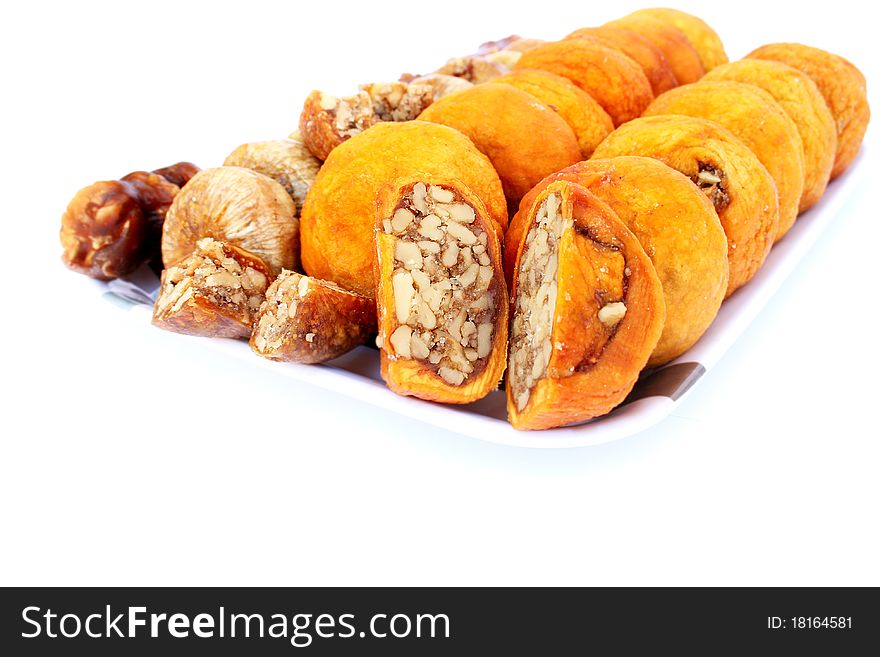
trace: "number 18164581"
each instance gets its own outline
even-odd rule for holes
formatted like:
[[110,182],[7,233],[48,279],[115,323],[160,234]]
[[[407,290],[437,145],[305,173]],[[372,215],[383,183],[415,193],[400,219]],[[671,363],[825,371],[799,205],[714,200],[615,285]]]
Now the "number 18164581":
[[852,617],[818,616],[794,616],[785,618],[776,616],[769,616],[767,619],[767,625],[768,629],[852,629]]

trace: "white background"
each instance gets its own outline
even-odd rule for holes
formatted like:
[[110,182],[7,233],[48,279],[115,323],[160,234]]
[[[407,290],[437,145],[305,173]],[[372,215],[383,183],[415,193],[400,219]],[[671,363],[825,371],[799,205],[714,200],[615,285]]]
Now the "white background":
[[[403,71],[427,71],[481,43],[513,32],[548,39],[622,15],[640,3],[539,2],[398,4],[244,2],[142,3],[16,3],[6,8],[0,29],[3,253],[6,266],[0,483],[0,584],[230,585],[433,584],[663,584],[880,585],[877,397],[879,217],[868,192],[852,201],[749,330],[670,419],[638,436],[594,448],[554,451],[505,448],[458,436],[218,356],[193,341],[137,324],[59,262],[58,220],[69,198],[85,184],[186,159],[214,167],[241,142],[286,136],[296,125],[302,100],[313,87],[344,94],[361,82],[394,78]],[[674,2],[708,20],[721,34],[733,59],[766,42],[801,41],[845,54],[864,69],[872,93],[880,85],[876,31],[861,2]],[[874,125],[859,165],[877,173],[878,142]]]

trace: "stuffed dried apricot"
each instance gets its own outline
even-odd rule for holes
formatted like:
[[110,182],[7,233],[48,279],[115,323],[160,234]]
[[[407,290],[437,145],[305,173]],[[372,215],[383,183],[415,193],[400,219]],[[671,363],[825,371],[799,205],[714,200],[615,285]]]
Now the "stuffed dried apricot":
[[500,177],[505,194],[509,202],[515,205],[525,193],[546,175],[582,159],[580,147],[573,131],[560,115],[536,97],[509,85],[495,84],[483,84],[436,101],[419,116],[419,120],[448,125],[469,137],[476,147],[488,157]]
[[681,355],[699,339],[715,318],[728,286],[727,239],[718,218],[707,198],[683,175],[658,161],[643,157],[618,157],[579,163],[547,178],[524,199],[505,238],[505,270],[510,277],[515,270],[515,258],[528,226],[528,213],[537,194],[553,181],[566,180],[580,184],[608,205],[640,242],[650,258],[663,287],[666,304],[666,319],[663,332],[648,362],[649,366],[659,366]]
[[774,179],[779,197],[779,222],[776,239],[781,239],[795,222],[805,181],[803,144],[795,124],[769,93],[753,85],[730,81],[702,81],[696,84],[686,85],[672,90],[655,100],[645,112],[645,116],[677,114],[708,119],[719,123],[735,135],[752,150]]
[[665,306],[661,283],[642,245],[607,206],[579,185],[566,181],[555,181],[543,189],[525,211],[525,234],[517,253],[514,277],[509,364],[506,385],[509,422],[517,429],[545,429],[583,421],[607,413],[623,401],[635,383],[659,339],[664,324]]
[[608,26],[577,29],[565,38],[574,38],[585,36],[593,38],[607,46],[619,50],[637,62],[642,68],[649,82],[655,97],[679,84],[665,55],[649,40],[640,34],[624,28]]
[[625,54],[588,37],[582,37],[541,44],[525,52],[516,64],[515,69],[540,69],[565,77],[590,94],[606,111],[616,126],[640,115],[653,98],[651,86],[641,66]]
[[682,115],[665,115],[634,120],[611,134],[596,150],[595,158],[615,158],[630,155],[655,158],[689,178],[710,200],[719,218],[727,238],[727,254],[729,269],[728,295],[750,280],[762,265],[774,242],[779,220],[777,193],[772,177],[750,149],[726,129],[714,122]]
[[507,228],[507,204],[498,175],[487,157],[479,151],[465,135],[450,127],[422,121],[402,123],[380,123],[340,145],[326,160],[308,194],[302,212],[302,261],[306,274],[325,280],[331,280],[344,288],[372,298],[375,294],[373,233],[377,193],[384,185],[402,176],[418,174],[447,176],[460,181],[481,199],[499,230]]
[[376,228],[377,299],[382,375],[390,388],[401,394],[447,403],[468,403],[484,396],[497,387],[506,363],[508,302],[499,239],[493,223],[480,199],[459,182],[421,175],[401,179],[380,191]]
[[649,16],[673,26],[681,31],[698,54],[703,68],[707,72],[728,61],[728,58],[721,40],[717,33],[703,20],[695,16],[679,10],[668,8],[652,8],[634,11],[631,15],[636,16]]
[[720,65],[705,76],[703,80],[731,80],[755,85],[765,90],[775,99],[796,125],[804,147],[805,183],[798,210],[803,212],[816,203],[822,196],[829,181],[836,153],[837,135],[833,117],[816,85],[806,74],[783,63],[769,60],[745,59],[736,62]]
[[666,56],[679,84],[687,84],[698,81],[705,72],[699,53],[680,29],[655,17],[642,14],[636,12],[605,24],[607,26],[627,29],[635,32],[643,36],[653,43]]
[[831,176],[832,180],[845,171],[858,154],[870,117],[865,78],[859,69],[845,58],[817,48],[794,43],[778,43],[760,47],[746,57],[751,58],[773,60],[787,64],[809,75],[823,96],[834,118],[838,133],[836,157]]
[[493,82],[509,84],[535,97],[558,112],[559,116],[571,127],[577,139],[583,157],[588,158],[597,145],[613,130],[613,124],[609,116],[590,95],[565,78],[546,71],[519,69],[494,80]]

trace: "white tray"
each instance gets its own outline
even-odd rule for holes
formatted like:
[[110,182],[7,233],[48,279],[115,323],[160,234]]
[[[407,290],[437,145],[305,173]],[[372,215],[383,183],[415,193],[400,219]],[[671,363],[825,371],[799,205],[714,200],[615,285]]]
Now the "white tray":
[[[255,367],[270,368],[295,380],[322,387],[335,394],[346,395],[451,431],[489,442],[514,446],[540,448],[565,448],[594,445],[626,437],[648,428],[668,416],[706,372],[711,370],[769,300],[823,231],[835,218],[862,183],[863,173],[859,164],[861,155],[848,172],[830,184],[821,202],[799,218],[795,225],[774,248],[757,275],[725,302],[711,327],[688,352],[671,363],[643,376],[627,400],[610,414],[579,425],[536,432],[517,431],[506,422],[505,394],[498,389],[480,401],[462,406],[437,404],[397,395],[386,388],[380,377],[377,350],[362,346],[342,357],[321,365],[304,365],[272,362],[254,355],[246,342],[222,339],[200,339],[206,348],[221,352],[227,357],[243,359]],[[100,285],[106,297],[118,303],[122,299],[136,321],[149,322],[158,280],[152,272],[145,268],[127,279]]]

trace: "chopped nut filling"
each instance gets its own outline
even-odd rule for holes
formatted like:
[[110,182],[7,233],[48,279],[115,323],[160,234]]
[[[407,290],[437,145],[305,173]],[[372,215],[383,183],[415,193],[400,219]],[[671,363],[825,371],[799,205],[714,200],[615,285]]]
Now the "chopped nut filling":
[[463,78],[437,73],[425,75],[413,78],[410,82],[412,85],[416,83],[430,86],[432,90],[432,96],[434,102],[447,95],[472,87],[473,83]]
[[515,402],[518,410],[522,411],[527,404],[534,387],[547,370],[553,347],[551,340],[558,285],[557,278],[559,243],[565,228],[565,219],[559,209],[561,198],[558,194],[552,194],[539,207],[535,222],[529,231],[521,258],[518,276],[518,284],[511,335],[511,352],[508,364]]
[[403,82],[363,84],[355,95],[344,98],[339,98],[325,94],[321,94],[320,107],[333,116],[335,130],[343,140],[358,134],[378,122],[387,121],[406,121],[415,119],[425,108],[433,102],[433,89],[427,84],[410,84]]
[[320,108],[329,113],[333,118],[333,124],[339,136],[343,139],[349,138],[365,130],[376,122],[373,110],[373,104],[369,94],[364,91],[359,91],[356,95],[345,98],[339,98],[322,93],[320,100]]
[[301,338],[305,336],[291,336],[290,320],[295,318],[299,303],[308,292],[309,284],[309,279],[295,272],[284,270],[267,290],[265,303],[261,309],[260,316],[254,329],[253,340],[255,345],[260,352],[275,351],[282,347],[284,343],[292,338]]
[[491,351],[494,326],[497,317],[498,287],[493,264],[488,252],[488,234],[476,219],[476,212],[454,189],[418,182],[406,191],[393,214],[383,222],[385,232],[394,236],[394,271],[391,278],[394,300],[393,314],[398,325],[388,338],[395,354],[389,356],[425,361],[448,385],[460,385],[483,370]]
[[507,70],[497,63],[493,62],[482,56],[475,55],[453,58],[447,61],[445,65],[437,70],[436,73],[459,77],[475,84],[480,84],[501,76]]
[[717,169],[707,164],[700,163],[698,173],[693,179],[695,183],[707,196],[713,204],[717,212],[721,212],[727,208],[730,202],[729,194],[726,189],[724,174]]
[[208,301],[217,313],[250,327],[254,315],[263,301],[268,282],[264,265],[254,256],[246,251],[206,237],[198,242],[196,250],[191,256],[175,266],[170,267],[163,273],[162,286],[156,302],[155,315],[158,319],[168,320],[188,305],[198,300]]
[[429,84],[409,83],[396,81],[388,83],[377,83],[360,86],[371,98],[374,113],[379,121],[406,121],[413,120],[434,101],[434,90]]
[[344,289],[332,282],[310,277],[285,269],[266,291],[266,298],[257,315],[250,343],[256,354],[272,360],[305,363],[320,363],[337,357],[365,342],[376,327],[375,301]]
[[[535,387],[543,377],[561,378],[590,369],[596,365],[627,312],[625,300],[630,272],[620,248],[606,242],[589,228],[577,222],[572,225],[560,193],[551,193],[538,207],[520,259],[510,336],[509,381],[517,411],[524,411]],[[567,273],[559,301],[560,285],[558,278],[560,258],[565,258]],[[572,237],[561,252],[562,238],[570,228]],[[569,310],[560,313],[556,305]],[[572,291],[579,295],[577,299],[572,299]],[[550,367],[551,356],[555,363]]]

